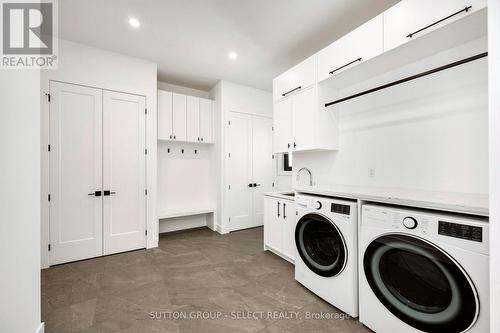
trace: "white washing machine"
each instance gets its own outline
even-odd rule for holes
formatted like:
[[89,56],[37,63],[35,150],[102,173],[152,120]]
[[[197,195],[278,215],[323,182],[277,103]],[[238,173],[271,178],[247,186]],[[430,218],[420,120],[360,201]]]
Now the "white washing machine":
[[487,218],[482,218],[412,209],[405,209],[388,206],[371,204],[362,206],[362,218],[360,230],[360,321],[377,333],[411,332],[437,332],[456,333],[460,332],[481,333],[489,332],[489,231]]
[[357,202],[348,200],[308,195],[298,194],[296,198],[297,221],[295,231],[295,241],[297,253],[295,257],[295,279],[304,286],[329,303],[341,310],[354,317],[358,317],[358,283],[357,242]]

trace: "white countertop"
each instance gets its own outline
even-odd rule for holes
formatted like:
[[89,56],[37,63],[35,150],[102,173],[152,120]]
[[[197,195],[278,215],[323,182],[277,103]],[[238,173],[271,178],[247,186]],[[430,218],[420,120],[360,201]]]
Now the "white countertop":
[[327,186],[297,187],[293,188],[297,192],[324,195],[363,200],[384,203],[404,205],[414,207],[477,215],[485,216],[489,216],[489,199],[487,194],[453,193],[403,189],[396,188],[374,187],[369,187],[342,185],[331,185]]
[[264,194],[265,196],[272,197],[284,200],[294,201],[294,196],[285,194],[294,193],[294,191],[279,191],[277,192],[268,192]]

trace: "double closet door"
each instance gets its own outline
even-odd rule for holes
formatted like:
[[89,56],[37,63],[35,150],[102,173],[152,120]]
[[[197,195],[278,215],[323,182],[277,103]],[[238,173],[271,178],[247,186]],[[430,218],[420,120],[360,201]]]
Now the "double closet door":
[[146,214],[145,103],[145,97],[64,83],[50,81],[50,120],[49,177],[50,197],[49,201],[50,229],[49,261],[51,265],[142,248],[146,245]]
[[276,170],[276,164],[273,157],[272,143],[272,119],[264,117],[234,112],[229,112],[229,120],[226,135],[226,180],[227,184],[226,193],[227,211],[230,217],[229,226],[231,231],[255,227],[263,225],[264,215],[264,193],[272,191]]

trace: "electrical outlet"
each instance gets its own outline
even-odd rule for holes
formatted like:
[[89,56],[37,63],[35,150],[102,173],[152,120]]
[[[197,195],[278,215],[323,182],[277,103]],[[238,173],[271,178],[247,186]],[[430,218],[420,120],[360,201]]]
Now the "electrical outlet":
[[376,169],[374,168],[368,168],[368,177],[370,178],[374,178],[376,175]]

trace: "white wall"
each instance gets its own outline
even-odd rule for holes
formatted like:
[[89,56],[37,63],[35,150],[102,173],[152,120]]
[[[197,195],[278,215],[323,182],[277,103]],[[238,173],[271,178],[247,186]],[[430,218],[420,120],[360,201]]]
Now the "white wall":
[[[59,64],[56,70],[42,71],[41,85],[42,93],[49,92],[49,80],[55,80],[146,96],[146,103],[148,111],[147,122],[147,186],[148,190],[147,213],[147,227],[148,231],[147,242],[147,248],[158,246],[158,225],[156,211],[157,143],[157,65],[151,62],[60,39],[59,44]],[[48,193],[48,154],[46,149],[42,149],[42,240],[41,244],[42,254],[42,267],[46,267],[48,263],[48,203],[45,199]],[[43,102],[42,107],[42,147],[47,147],[48,141],[48,102]]]
[[[324,111],[337,112],[340,120],[340,148],[338,152],[320,153],[316,152],[294,153],[293,158],[294,172],[305,166],[312,170],[316,183],[320,185],[339,184],[391,187],[440,191],[478,193],[488,193],[488,147],[487,136],[488,130],[487,107],[487,58],[474,62],[339,104]],[[469,56],[484,52],[487,46],[485,38],[436,55],[341,91],[339,96],[344,96]],[[375,177],[369,177],[369,168],[375,168]],[[307,177],[302,177],[301,186],[308,181]]]
[[200,90],[182,86],[177,85],[165,82],[162,82],[158,81],[157,86],[159,90],[163,90],[177,93],[192,96],[204,98],[209,98],[209,92],[207,91]]
[[217,139],[214,149],[218,160],[215,164],[219,171],[216,184],[214,185],[218,190],[218,217],[215,223],[216,229],[224,234],[229,231],[227,208],[225,204],[226,182],[225,159],[225,132],[229,112],[233,111],[264,116],[272,117],[272,107],[273,102],[271,92],[261,90],[226,81],[220,81],[217,85],[212,88],[210,92],[210,97],[215,100],[214,110],[215,116],[215,123],[214,128]]
[[491,325],[490,332],[500,332],[500,297],[500,241],[500,200],[500,92],[500,1],[496,0],[490,0],[488,4],[489,26],[488,25],[489,37],[489,120],[490,165],[490,245],[490,287],[491,289],[490,296],[491,303],[490,310]]
[[0,165],[0,262],[2,266],[0,277],[0,332],[19,333],[32,333],[38,331],[41,321],[40,274],[40,107],[40,72],[33,70],[2,70],[0,76],[0,144],[2,157]]

